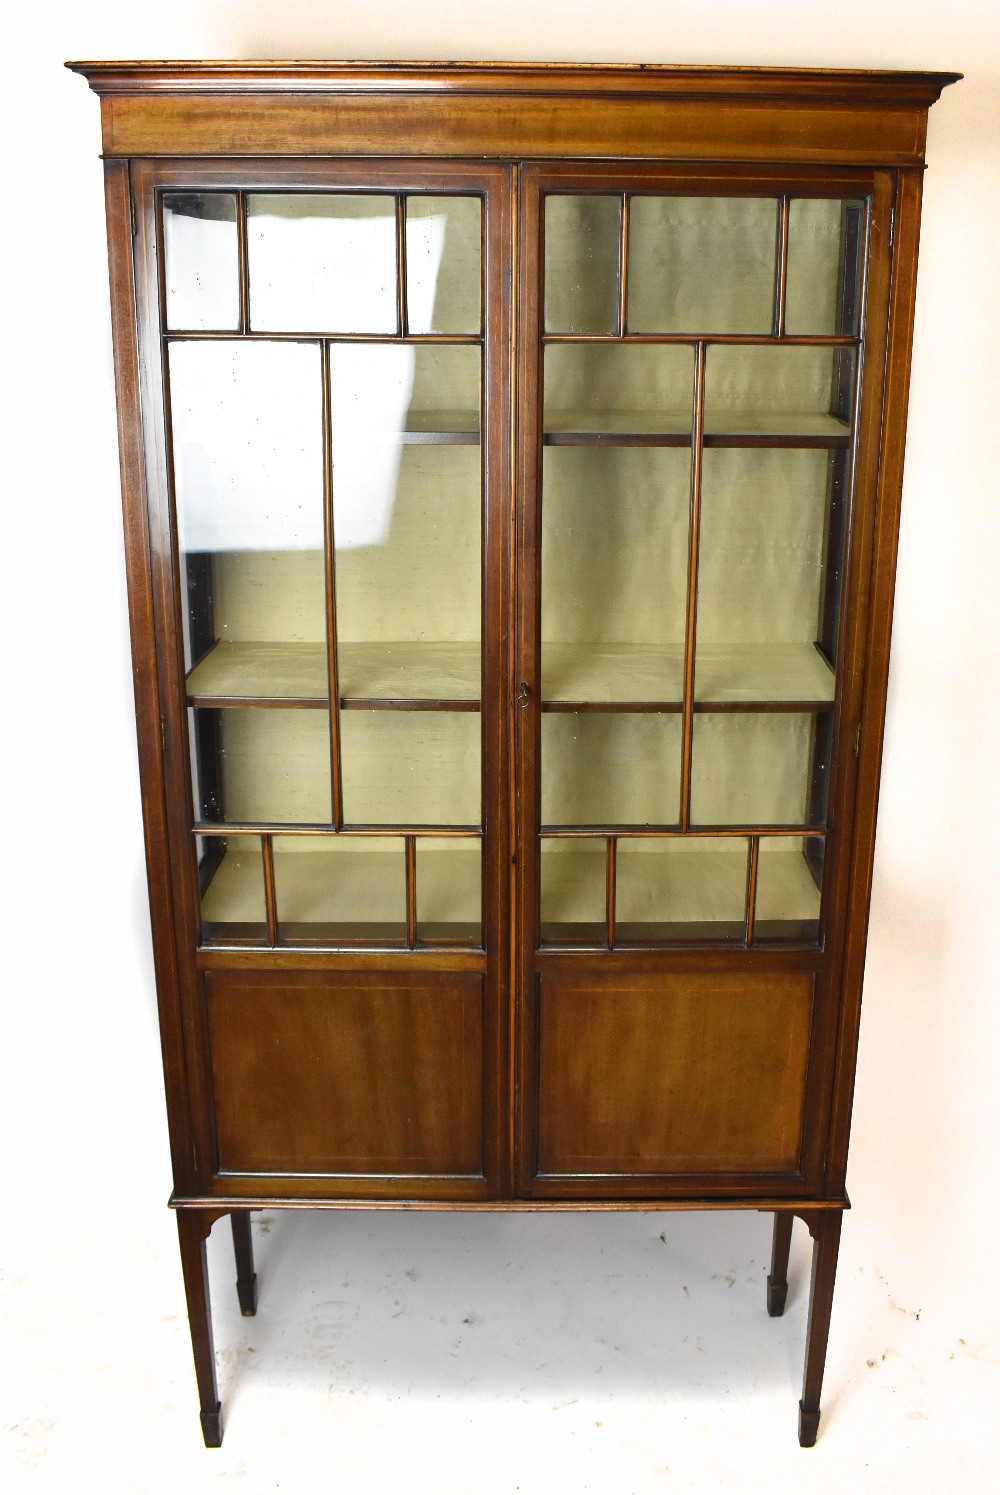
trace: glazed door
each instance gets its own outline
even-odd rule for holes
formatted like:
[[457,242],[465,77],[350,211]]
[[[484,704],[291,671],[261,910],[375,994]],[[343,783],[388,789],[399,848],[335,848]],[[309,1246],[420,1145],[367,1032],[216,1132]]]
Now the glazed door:
[[520,1025],[520,1188],[535,1195],[778,1193],[818,1186],[835,1027],[837,974],[823,949],[836,920],[850,839],[851,755],[843,750],[855,684],[847,616],[848,562],[863,406],[877,425],[879,370],[864,366],[868,242],[887,242],[883,189],[869,176],[795,177],[585,167],[526,170],[522,194],[521,553],[518,658]]
[[153,546],[158,555],[161,686],[173,796],[171,829],[188,1036],[206,1170],[227,1191],[406,1193],[496,1193],[509,1156],[506,1044],[507,861],[505,608],[509,514],[507,369],[509,172],[494,167],[271,164],[258,167],[137,167],[149,388],[163,450],[151,452]]

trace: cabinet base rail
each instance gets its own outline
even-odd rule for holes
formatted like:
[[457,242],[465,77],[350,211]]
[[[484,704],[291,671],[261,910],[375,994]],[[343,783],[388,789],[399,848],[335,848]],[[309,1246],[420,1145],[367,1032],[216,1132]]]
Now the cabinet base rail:
[[[783,1315],[788,1293],[787,1273],[794,1217],[803,1220],[813,1240],[812,1261],[802,1394],[798,1409],[798,1436],[801,1447],[812,1447],[816,1442],[820,1420],[820,1400],[824,1373],[843,1214],[849,1206],[847,1199],[799,1205],[786,1202],[741,1204],[719,1201],[634,1201],[630,1207],[653,1211],[723,1208],[749,1208],[774,1213],[771,1265],[767,1278],[766,1307],[771,1318]],[[244,1202],[197,1204],[171,1200],[176,1211],[183,1274],[200,1407],[200,1420],[206,1448],[221,1447],[223,1431],[220,1399],[218,1395],[206,1248],[207,1238],[217,1219],[230,1215],[237,1274],[236,1284],[241,1313],[252,1317],[257,1311],[257,1285],[251,1233],[251,1208]],[[506,1210],[520,1208],[567,1208],[567,1202],[500,1201],[481,1207]],[[316,1208],[316,1204],[297,1201],[291,1205],[275,1204],[275,1208]],[[568,1207],[595,1209],[595,1203],[570,1201]],[[421,1207],[413,1202],[389,1201],[396,1207]]]

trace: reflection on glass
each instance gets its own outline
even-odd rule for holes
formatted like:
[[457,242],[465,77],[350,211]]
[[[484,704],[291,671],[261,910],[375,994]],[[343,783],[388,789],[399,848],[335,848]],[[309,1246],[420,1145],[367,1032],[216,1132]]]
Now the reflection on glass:
[[543,825],[674,824],[678,820],[681,728],[679,714],[637,713],[559,713],[543,714],[541,726],[541,812]]
[[790,202],[785,328],[789,335],[856,335],[859,321],[861,264],[863,249],[864,215],[863,203],[838,200],[795,198]]
[[324,837],[297,836],[273,837],[273,861],[279,939],[283,942],[310,941],[403,941],[405,937],[405,859],[403,838],[379,837],[353,837],[341,835]]
[[346,822],[356,825],[479,825],[481,813],[480,713],[466,712],[350,710],[342,712],[340,722],[344,816]]
[[225,341],[173,343],[168,350],[176,502],[181,549],[185,552],[304,550],[322,548],[322,424],[319,350],[305,345]]
[[331,817],[329,716],[326,710],[244,709],[229,708],[216,711],[195,710],[193,740],[196,756],[196,815],[207,821],[228,824],[328,824]]
[[692,430],[693,351],[690,347],[646,345],[598,344],[594,345],[549,345],[545,350],[545,400],[544,429],[548,432],[664,433],[684,434]]
[[235,195],[223,193],[170,193],[163,196],[164,273],[167,328],[175,330],[236,330],[239,323],[239,279]]
[[743,837],[683,838],[679,839],[620,839],[617,848],[616,889],[616,943],[654,943],[699,940],[743,941],[744,935],[749,842]]
[[759,847],[754,943],[765,943],[775,940],[815,941],[818,937],[825,840],[820,837],[761,837]]
[[213,836],[196,838],[201,893],[202,941],[208,943],[265,943],[267,938],[266,912],[261,843],[257,836],[238,836],[225,839]]
[[415,848],[417,937],[421,942],[477,944],[481,942],[482,880],[482,854],[479,839],[416,837]]
[[595,448],[547,447],[543,455],[542,558],[542,651],[543,697],[546,701],[680,701],[682,690],[691,455],[681,448],[599,446]]
[[607,854],[605,840],[543,838],[541,842],[540,879],[541,940],[546,943],[580,943],[606,945],[606,929]]
[[251,328],[255,331],[310,331],[330,333],[394,333],[398,328],[395,198],[342,193],[249,194],[247,201],[247,231]]
[[627,325],[629,332],[769,334],[772,324],[774,293],[777,205],[774,198],[732,198],[649,196],[633,195],[630,201],[630,220]]
[[771,700],[824,701],[833,699],[834,675],[816,644],[825,644],[823,617],[828,591],[834,609],[839,599],[840,554],[827,545],[830,499],[842,453],[785,448],[707,449],[703,459],[697,617],[696,700],[716,702]]
[[845,437],[850,405],[850,383],[851,351],[818,347],[771,347],[722,345],[709,348],[706,359],[705,425],[707,433],[792,435],[807,437]]
[[406,200],[406,290],[409,333],[474,334],[481,331],[481,203],[478,197],[409,196]]
[[550,195],[545,198],[545,270],[544,303],[545,331],[552,333],[610,334],[617,331],[620,200],[618,196],[584,196]]
[[691,819],[697,825],[821,825],[825,819],[827,782],[829,773],[831,713],[759,712],[700,713],[694,719]]

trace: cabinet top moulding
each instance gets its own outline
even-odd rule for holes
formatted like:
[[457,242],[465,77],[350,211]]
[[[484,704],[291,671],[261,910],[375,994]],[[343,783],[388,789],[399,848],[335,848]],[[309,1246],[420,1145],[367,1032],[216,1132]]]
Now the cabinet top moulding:
[[[945,87],[962,76],[956,73],[635,65],[269,61],[81,62],[66,65],[85,76],[102,101],[103,148],[105,156],[297,156],[334,155],[464,156],[509,159],[554,157],[754,161],[774,163],[901,167],[923,166],[927,110]],[[267,108],[247,110],[247,96],[257,99]]]

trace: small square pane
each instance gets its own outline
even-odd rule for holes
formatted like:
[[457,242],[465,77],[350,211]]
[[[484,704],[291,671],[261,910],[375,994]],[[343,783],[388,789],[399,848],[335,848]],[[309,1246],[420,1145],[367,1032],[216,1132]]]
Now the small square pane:
[[258,836],[243,835],[223,839],[215,836],[196,838],[202,921],[201,938],[204,943],[267,943],[267,930],[261,841]]
[[771,330],[773,317],[777,211],[775,198],[632,196],[630,201],[630,215],[627,329],[632,332],[768,334]]
[[415,839],[417,941],[429,943],[481,944],[482,908],[482,850],[480,841],[455,837],[421,837]]
[[380,941],[400,942],[405,939],[405,859],[403,838],[337,836],[274,836],[272,845],[279,942]]
[[759,843],[758,868],[753,943],[758,944],[781,941],[814,942],[818,939],[825,844],[824,837],[761,837]]
[[[330,348],[331,419],[335,483],[367,484],[375,517],[384,518],[398,467],[400,444],[449,438],[459,443],[474,444],[479,440],[480,384],[480,349],[475,346],[337,344]],[[384,457],[372,450],[372,442],[385,443]]]
[[239,278],[235,196],[228,193],[167,193],[162,198],[166,319],[168,328],[175,330],[237,330],[239,323]]
[[617,845],[616,888],[616,943],[671,943],[693,941],[742,941],[744,937],[749,841],[741,837],[686,837],[661,839],[621,838]]
[[215,711],[194,711],[195,733],[199,748],[200,817],[224,824],[326,824],[331,820],[330,726],[326,709],[226,709]]
[[698,713],[694,723],[691,818],[695,825],[823,825],[829,772],[831,712],[810,713],[753,711],[749,712]]
[[412,333],[473,334],[481,331],[481,249],[482,217],[479,197],[413,196],[406,198],[406,288],[408,331]]
[[541,814],[544,825],[672,825],[678,821],[680,773],[681,720],[678,713],[561,712],[542,714]]
[[794,198],[790,203],[785,318],[785,332],[791,335],[856,335],[859,327],[861,273],[864,250],[864,206],[862,202],[833,199]]
[[394,333],[398,326],[397,289],[396,214],[394,197],[344,193],[249,194],[247,201],[247,234],[251,328],[255,331],[307,331],[321,333]]
[[547,346],[544,357],[545,386],[544,429],[548,433],[661,434],[686,436],[692,426],[693,354],[691,347],[675,346],[604,344],[558,345]]
[[547,944],[572,943],[605,946],[607,937],[606,909],[607,903],[607,844],[604,839],[578,838],[542,838],[540,855],[540,895],[541,941]]
[[544,223],[545,247],[544,319],[546,333],[612,334],[617,331],[619,255],[621,200],[619,196],[578,196],[553,194],[546,197]]
[[481,817],[481,718],[479,712],[359,710],[341,711],[340,726],[344,819],[353,825],[479,825]]

